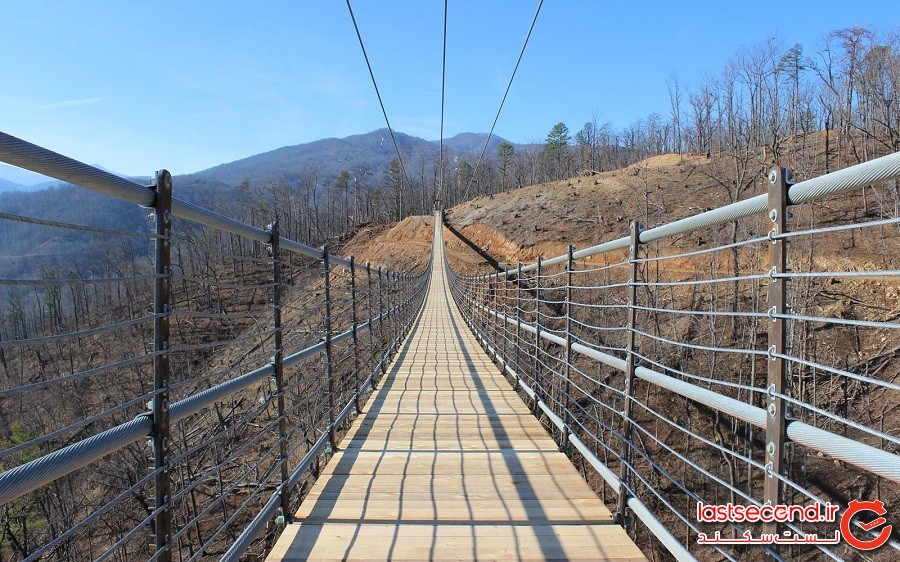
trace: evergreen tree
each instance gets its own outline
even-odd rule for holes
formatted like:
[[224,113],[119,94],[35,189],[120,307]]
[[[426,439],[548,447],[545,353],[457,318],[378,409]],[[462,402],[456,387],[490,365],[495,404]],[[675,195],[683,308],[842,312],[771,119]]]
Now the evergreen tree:
[[544,150],[545,157],[555,168],[555,179],[561,179],[564,171],[564,163],[567,159],[568,153],[568,147],[570,139],[569,130],[564,123],[559,122],[551,129],[546,138]]
[[497,146],[496,151],[501,167],[501,177],[502,189],[506,191],[506,182],[509,165],[515,151],[513,146],[509,142],[503,141]]

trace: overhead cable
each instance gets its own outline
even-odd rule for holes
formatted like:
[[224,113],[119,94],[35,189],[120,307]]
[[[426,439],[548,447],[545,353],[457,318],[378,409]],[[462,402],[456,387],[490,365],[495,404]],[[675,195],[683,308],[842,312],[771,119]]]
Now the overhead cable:
[[466,188],[466,194],[477,173],[478,169],[483,159],[508,95],[532,33],[538,18],[544,0],[539,0],[539,2],[530,27],[524,41],[504,94],[483,147],[480,155]]
[[350,0],[346,0],[346,4],[363,54],[368,70],[371,79],[382,111],[389,134],[398,157],[399,165],[401,169],[402,176],[406,177],[406,172],[402,156],[386,111],[368,55],[351,5]]

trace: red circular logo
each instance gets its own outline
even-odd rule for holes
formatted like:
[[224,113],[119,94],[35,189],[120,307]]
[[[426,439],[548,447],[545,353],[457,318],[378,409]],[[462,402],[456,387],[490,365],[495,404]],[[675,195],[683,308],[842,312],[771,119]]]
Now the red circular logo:
[[868,523],[859,522],[857,526],[867,533],[887,522],[883,516],[887,513],[883,502],[879,500],[867,501],[852,500],[840,521],[840,530],[845,541],[852,546],[860,550],[873,550],[882,546],[889,540],[892,530],[892,525],[887,525],[883,527],[878,535],[867,540],[861,540],[851,533],[851,521],[853,517],[861,512],[870,511],[879,516]]

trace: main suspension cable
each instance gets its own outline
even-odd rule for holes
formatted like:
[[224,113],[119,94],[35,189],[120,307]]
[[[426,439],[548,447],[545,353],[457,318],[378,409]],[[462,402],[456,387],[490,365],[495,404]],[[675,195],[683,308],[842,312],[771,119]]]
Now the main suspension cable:
[[531,24],[518,57],[504,94],[483,147],[480,156],[478,160],[464,192],[466,196],[468,200],[468,191],[472,182],[477,175],[477,172],[482,162],[496,126],[520,64],[526,48],[536,23],[544,0],[539,0],[538,5]]
[[443,157],[444,137],[445,88],[446,76],[447,27],[448,0],[444,0],[443,34],[442,74],[441,85],[441,111],[440,126],[439,149],[439,176],[438,199],[443,207],[444,191],[444,161]]
[[346,4],[367,66],[375,91],[378,100],[394,147],[397,154],[402,176],[406,177],[406,172],[402,156],[386,111],[368,55],[351,5],[350,0],[346,0]]

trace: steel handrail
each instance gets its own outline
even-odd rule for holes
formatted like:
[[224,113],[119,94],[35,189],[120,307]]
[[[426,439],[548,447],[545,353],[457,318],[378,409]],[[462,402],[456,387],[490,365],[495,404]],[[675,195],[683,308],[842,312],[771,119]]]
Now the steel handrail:
[[[158,174],[165,179],[166,195],[161,188],[142,185],[0,132],[0,160],[139,205],[156,209],[158,228],[160,217],[175,216],[271,246],[275,272],[274,282],[253,287],[274,290],[275,333],[280,331],[279,250],[291,251],[322,262],[327,289],[329,276],[336,266],[348,268],[351,281],[356,273],[363,272],[368,282],[368,320],[356,320],[357,299],[353,301],[353,327],[332,335],[326,321],[325,339],[284,357],[277,338],[275,354],[268,363],[167,405],[162,389],[151,394],[153,411],[140,414],[128,421],[0,473],[0,505],[10,502],[149,436],[156,442],[165,442],[169,439],[157,439],[160,425],[154,422],[157,402],[168,413],[162,418],[166,425],[183,420],[272,377],[279,382],[281,370],[320,354],[327,356],[330,370],[332,360],[329,347],[353,339],[355,351],[358,333],[378,327],[380,344],[373,344],[370,365],[356,365],[351,374],[361,380],[367,369],[369,373],[344,404],[317,412],[316,428],[331,418],[328,428],[289,474],[285,472],[276,492],[242,531],[238,541],[230,545],[226,557],[237,559],[271,519],[274,506],[285,506],[292,489],[334,436],[336,431],[375,384],[420,313],[425,299],[432,265],[430,260],[424,272],[417,275],[403,274],[363,264],[279,236],[275,224],[261,229],[195,204],[171,197],[171,185],[168,173]],[[168,560],[174,550],[166,532],[156,525],[157,549],[152,559]],[[161,502],[157,495],[157,506],[150,519],[173,509],[173,501]],[[119,548],[134,536],[136,527],[113,545],[112,550]],[[176,350],[166,343],[151,356],[156,358]],[[373,277],[378,287],[378,311],[373,308]],[[166,231],[156,236],[158,241],[172,239]],[[35,552],[41,553],[54,546],[52,540]],[[64,336],[94,333],[105,328],[92,329]],[[172,278],[170,273],[153,276],[157,281]],[[153,318],[171,315],[171,307],[167,309]],[[166,471],[167,459],[153,478]],[[278,461],[283,470],[288,457],[281,456]],[[381,296],[386,284],[389,291],[383,302]],[[343,388],[334,394],[347,397]],[[283,395],[279,390],[270,400]],[[287,438],[282,432],[279,444]],[[10,346],[22,344],[11,340]],[[157,285],[155,296],[160,299]]]
[[[900,456],[866,444],[854,441],[796,420],[791,420],[786,429],[791,440],[850,463],[891,481],[900,483]],[[647,368],[638,366],[635,373],[639,378],[764,429],[766,425],[766,413],[763,409]],[[624,372],[626,363],[624,359],[588,347],[582,344],[572,343],[572,351]],[[564,348],[568,345],[565,339],[535,327],[532,323],[521,323],[521,328],[532,334],[539,334],[541,338]],[[478,304],[472,299],[470,306],[515,326],[518,320],[491,308]],[[479,331],[476,325],[473,330]]]

